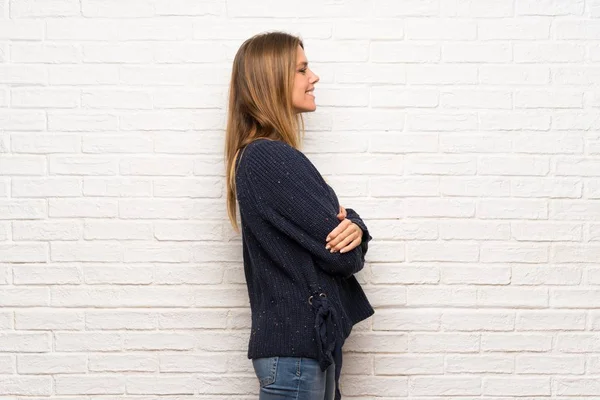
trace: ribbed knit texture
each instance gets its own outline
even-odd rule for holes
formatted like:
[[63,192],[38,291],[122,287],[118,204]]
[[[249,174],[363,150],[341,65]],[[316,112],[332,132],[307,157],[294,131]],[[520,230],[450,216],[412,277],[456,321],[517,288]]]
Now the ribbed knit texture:
[[[281,141],[260,139],[248,144],[236,163],[236,185],[242,232],[244,268],[252,315],[252,324],[248,353],[250,359],[274,356],[320,358],[315,333],[315,311],[308,301],[309,297],[325,293],[330,306],[335,308],[337,322],[335,335],[342,344],[351,332],[353,325],[373,315],[374,311],[354,275],[363,268],[365,256],[371,236],[365,224],[354,210],[347,208],[347,218],[361,227],[363,234],[361,245],[345,253],[332,253],[325,248],[327,235],[339,225],[339,201],[333,189],[327,184],[311,161],[300,151]],[[341,397],[337,389],[336,398]]]

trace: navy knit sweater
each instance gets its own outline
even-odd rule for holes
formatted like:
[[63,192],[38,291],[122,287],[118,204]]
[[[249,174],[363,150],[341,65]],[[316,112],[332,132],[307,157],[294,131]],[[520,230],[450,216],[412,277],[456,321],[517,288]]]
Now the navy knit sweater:
[[248,352],[249,359],[278,356],[287,357],[304,357],[319,360],[322,371],[334,361],[336,365],[336,400],[341,398],[338,381],[341,370],[341,346],[350,333],[353,325],[373,315],[374,311],[354,275],[363,268],[365,256],[371,236],[365,224],[354,210],[346,208],[347,218],[361,227],[363,234],[361,245],[345,253],[332,253],[325,248],[327,235],[339,225],[339,201],[334,191],[324,180],[316,168],[303,153],[282,141],[259,139],[248,144],[238,158],[236,165],[236,190],[241,219],[244,269],[251,309],[252,324]]

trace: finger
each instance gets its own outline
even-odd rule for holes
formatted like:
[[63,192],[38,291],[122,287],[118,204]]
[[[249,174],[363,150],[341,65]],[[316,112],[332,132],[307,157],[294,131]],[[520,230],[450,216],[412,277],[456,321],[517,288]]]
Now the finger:
[[[343,240],[342,240],[335,246],[332,249],[334,253],[346,247],[351,246],[352,243],[356,240],[357,236],[355,231],[353,231],[347,236],[345,236]],[[354,247],[350,247],[351,250]]]
[[345,209],[340,204],[340,211],[337,215],[337,218],[341,220],[345,219],[347,215],[347,213]]
[[339,225],[330,232],[326,239],[327,244],[330,248],[331,247],[338,243],[341,238],[338,238],[339,234],[346,230],[348,226],[352,224],[351,221],[343,219],[339,224]]
[[357,224],[351,222],[348,228],[344,232],[341,236],[350,237],[353,239],[346,247],[345,244],[341,239],[336,248],[341,251],[345,245],[346,249],[342,252],[345,252],[351,250],[359,245],[362,241],[362,231]]
[[354,231],[352,224],[349,220],[345,220],[340,223],[340,227],[342,227],[342,223],[344,225],[343,230],[337,237],[331,240],[328,244],[331,249],[336,248],[335,250],[337,251],[343,247],[348,241],[344,242],[349,235],[351,235]]
[[361,241],[359,237],[356,238],[356,239],[352,241],[349,245],[345,247],[340,250],[340,253],[344,253],[351,250],[360,245]]

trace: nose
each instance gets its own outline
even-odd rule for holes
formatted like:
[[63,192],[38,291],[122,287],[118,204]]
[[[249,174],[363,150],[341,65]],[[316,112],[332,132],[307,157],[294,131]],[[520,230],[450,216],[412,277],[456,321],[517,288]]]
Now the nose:
[[320,79],[318,75],[316,75],[313,71],[312,75],[312,79],[311,79],[313,84],[318,82]]

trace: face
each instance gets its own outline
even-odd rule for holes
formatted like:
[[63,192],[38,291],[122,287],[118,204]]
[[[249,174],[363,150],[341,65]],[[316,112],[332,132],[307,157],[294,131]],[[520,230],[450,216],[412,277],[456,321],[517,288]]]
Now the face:
[[319,82],[319,77],[310,70],[303,48],[298,45],[297,52],[296,66],[295,73],[294,84],[292,92],[292,105],[297,113],[306,112],[311,112],[316,110],[316,106],[314,92],[313,92],[315,83]]

